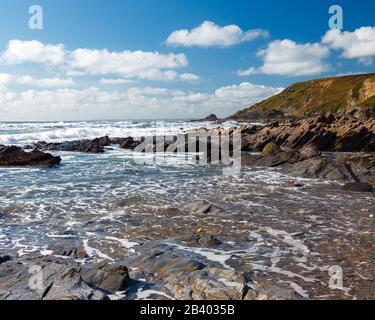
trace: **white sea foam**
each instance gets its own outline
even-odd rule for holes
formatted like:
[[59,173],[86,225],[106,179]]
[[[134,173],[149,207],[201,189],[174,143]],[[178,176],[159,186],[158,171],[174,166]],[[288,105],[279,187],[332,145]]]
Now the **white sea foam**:
[[118,242],[124,247],[127,249],[132,249],[134,247],[139,245],[140,244],[136,242],[132,242],[126,239],[122,239],[114,237],[111,237],[107,236],[106,239],[109,240],[113,241]]
[[174,298],[170,296],[163,292],[154,290],[143,290],[143,288],[140,288],[137,293],[136,298],[138,300],[150,300],[150,296],[155,295],[157,295],[165,297],[168,299],[172,300],[176,300]]
[[[107,135],[113,137],[128,137],[126,136],[138,137],[156,135],[174,135],[183,133],[189,130],[197,129],[202,127],[211,128],[218,126],[213,123],[207,122],[165,121],[94,121],[92,122],[52,122],[37,123],[33,122],[27,123],[0,123],[0,144],[8,145],[10,144],[19,145],[26,144],[38,141],[59,142],[68,140],[91,139]],[[233,123],[228,123],[223,126],[229,126]]]
[[86,240],[83,240],[83,244],[85,252],[86,252],[89,257],[98,257],[101,259],[112,261],[113,261],[113,259],[107,255],[101,252],[99,249],[93,248],[92,247],[88,245],[88,239],[84,239]]

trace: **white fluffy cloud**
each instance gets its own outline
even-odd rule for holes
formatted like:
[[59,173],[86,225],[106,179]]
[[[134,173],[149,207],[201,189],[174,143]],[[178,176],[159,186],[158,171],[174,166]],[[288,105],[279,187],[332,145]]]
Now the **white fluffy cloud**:
[[205,21],[199,26],[191,30],[184,29],[175,31],[168,36],[167,40],[167,44],[175,46],[181,46],[190,47],[194,46],[207,47],[229,47],[243,42],[250,41],[260,37],[267,37],[269,32],[259,29],[244,31],[237,25],[229,25],[221,27],[210,21]]
[[199,80],[200,79],[198,75],[190,73],[184,73],[179,76],[182,81],[194,82]]
[[4,86],[9,84],[12,80],[12,76],[8,74],[2,73],[0,73],[0,86]]
[[269,87],[262,85],[258,85],[247,82],[244,82],[238,85],[234,85],[220,88],[215,91],[215,96],[220,99],[226,99],[231,100],[229,99],[239,100],[244,99],[249,101],[249,103],[256,100],[260,100],[264,98],[275,94],[281,92],[284,88],[279,88]]
[[73,87],[76,85],[74,80],[71,78],[62,79],[58,78],[43,78],[39,79],[28,75],[16,75],[6,74],[2,73],[4,74],[0,74],[0,85],[7,86],[5,85],[14,84],[27,85],[29,86],[43,88],[66,88]]
[[343,57],[348,59],[355,58],[359,58],[365,61],[364,58],[369,58],[375,56],[375,27],[362,27],[352,32],[337,30],[329,30],[325,35],[322,40],[322,42],[328,45],[333,49],[343,50]]
[[177,73],[173,69],[184,67],[188,65],[188,60],[184,54],[162,54],[158,52],[131,51],[115,52],[111,52],[107,50],[77,49],[70,53],[69,66],[74,70],[85,73],[89,75],[94,75],[117,74],[126,78],[137,77],[142,79],[157,80],[171,80],[177,78]]
[[56,45],[44,44],[36,40],[28,41],[14,40],[10,40],[7,47],[0,57],[0,62],[7,64],[20,64],[29,62],[42,63],[46,63],[56,65],[60,64],[64,62],[65,54],[64,46],[60,44]]
[[49,44],[44,44],[36,40],[31,41],[11,40],[8,44],[6,49],[0,54],[0,63],[10,65],[26,63],[42,63],[52,65],[59,66],[61,70],[65,70],[65,74],[69,77],[105,75],[116,75],[125,78],[135,78],[147,80],[155,80],[170,81],[174,80],[193,81],[187,78],[187,74],[180,75],[175,69],[186,67],[188,64],[188,60],[184,54],[177,54],[173,53],[165,54],[159,52],[135,51],[130,51],[112,52],[105,49],[99,50],[82,48],[71,51],[66,50],[62,44],[55,45]]
[[283,89],[263,86],[245,82],[238,85],[219,88],[212,93],[202,93],[151,87],[133,88],[123,91],[108,91],[93,87],[79,90],[78,89],[30,90],[21,92],[5,91],[0,91],[0,114],[7,116],[3,120],[19,120],[23,119],[30,120],[82,119],[106,117],[117,118],[131,117],[136,118],[153,118],[156,114],[160,118],[173,118],[199,117],[214,112],[221,116],[225,116],[231,114],[247,105],[255,103],[281,91]]
[[134,81],[134,80],[118,78],[114,79],[110,78],[102,78],[104,79],[100,79],[99,82],[100,84],[109,85],[117,85],[133,83]]
[[329,49],[319,43],[308,44],[299,44],[291,40],[285,39],[287,40],[277,40],[270,43],[267,48],[259,51],[257,55],[263,59],[263,65],[258,68],[252,67],[245,70],[240,70],[236,73],[240,76],[246,76],[257,73],[290,76],[295,76],[316,75],[329,70],[329,66],[323,60],[329,56]]

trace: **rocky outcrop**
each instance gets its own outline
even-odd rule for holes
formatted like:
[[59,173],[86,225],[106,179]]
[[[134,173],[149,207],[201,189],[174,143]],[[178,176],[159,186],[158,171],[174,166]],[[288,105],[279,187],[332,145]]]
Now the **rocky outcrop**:
[[320,151],[351,152],[375,152],[375,118],[372,117],[359,119],[349,114],[339,116],[331,114],[308,118],[301,120],[293,120],[273,122],[269,123],[262,127],[252,127],[251,132],[242,132],[242,151],[262,151],[267,144],[272,142],[281,147],[294,149],[301,148],[308,145],[315,144]]
[[193,120],[193,122],[214,122],[219,120],[217,116],[215,114],[211,114],[206,117],[202,119],[197,120]]
[[283,171],[293,176],[306,178],[313,179],[332,180],[341,181],[357,181],[358,179],[354,174],[348,164],[320,157],[308,159],[297,163],[287,163],[282,167]]
[[62,151],[75,152],[98,153],[104,153],[104,146],[110,146],[111,142],[108,136],[98,138],[91,140],[87,140],[67,141],[59,143],[49,143],[44,141],[40,141],[30,146],[27,146],[24,148],[40,150],[47,151],[45,150],[54,151]]
[[346,154],[337,156],[337,160],[344,163],[347,163],[350,167],[355,176],[358,177],[359,180],[366,181],[373,184],[375,186],[375,155],[344,155]]
[[58,165],[61,161],[61,157],[55,157],[50,154],[35,150],[30,152],[25,152],[22,148],[14,146],[10,146],[8,147],[3,147],[0,151],[0,166],[13,166],[17,167],[21,166],[44,167],[52,167]]
[[112,265],[105,262],[100,262],[93,265],[83,265],[81,269],[79,269],[79,273],[83,279],[85,281],[91,285],[102,289],[106,291],[115,293],[118,292],[123,291],[128,287],[130,280],[128,270],[126,266],[122,265],[114,264]]
[[63,259],[52,256],[29,256],[26,258],[8,259],[0,264],[0,299],[5,300],[109,300],[108,295],[125,290],[129,282],[129,275],[126,267],[118,264],[109,264],[105,262],[94,264],[88,264],[80,265],[70,258]]
[[251,166],[280,167],[282,171],[293,176],[314,179],[332,180],[339,181],[362,182],[373,183],[375,180],[375,156],[351,156],[327,157],[322,155],[317,145],[311,144],[299,150],[291,150],[285,151],[272,143],[265,146],[262,155],[243,155],[242,160],[242,164],[246,166]]
[[195,201],[185,204],[182,209],[186,212],[190,214],[207,216],[208,215],[215,215],[223,213],[225,211],[220,207],[219,207],[212,203],[206,201],[202,201],[198,200],[199,201]]

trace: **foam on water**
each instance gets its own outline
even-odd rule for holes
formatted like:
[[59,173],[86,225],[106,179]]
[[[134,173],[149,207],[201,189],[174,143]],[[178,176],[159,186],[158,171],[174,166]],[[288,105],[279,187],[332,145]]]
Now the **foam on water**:
[[[216,127],[215,123],[207,122],[167,121],[90,121],[88,122],[42,122],[16,123],[0,122],[0,144],[9,145],[22,145],[38,141],[59,142],[68,140],[91,139],[107,135],[111,137],[127,137],[129,136],[136,137],[156,135],[174,135],[183,133],[189,130],[195,129],[203,127],[212,128]],[[237,124],[229,122],[223,126],[231,126]]]

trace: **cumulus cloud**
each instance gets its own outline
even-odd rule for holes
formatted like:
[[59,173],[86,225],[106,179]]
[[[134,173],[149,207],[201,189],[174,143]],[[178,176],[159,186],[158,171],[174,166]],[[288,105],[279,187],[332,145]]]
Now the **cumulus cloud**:
[[14,40],[10,40],[7,47],[0,57],[0,60],[2,63],[9,64],[36,63],[46,63],[56,65],[60,64],[64,62],[65,54],[64,46],[61,44],[56,45],[44,44],[36,40],[28,41]]
[[29,41],[11,40],[8,44],[6,49],[0,54],[0,63],[10,65],[26,63],[43,63],[58,66],[63,70],[68,77],[90,76],[101,75],[116,75],[122,78],[137,78],[147,80],[159,80],[164,81],[181,80],[185,80],[186,74],[180,76],[176,69],[188,66],[188,58],[183,54],[153,52],[143,51],[109,51],[105,49],[101,50],[82,48],[71,51],[65,49],[62,44],[55,45],[49,44],[44,44],[36,40]]
[[194,82],[199,80],[200,79],[198,75],[190,73],[182,73],[184,74],[180,74],[180,76],[179,76],[182,81]]
[[317,75],[329,70],[329,66],[323,60],[329,56],[329,49],[320,43],[314,43],[300,44],[288,39],[283,40],[277,40],[270,43],[266,49],[258,51],[257,55],[263,59],[263,65],[258,68],[252,67],[245,70],[240,70],[236,73],[240,76],[246,76],[257,73],[288,76],[296,76]]
[[1,73],[0,76],[0,86],[4,86],[9,84],[12,80],[12,76],[8,74]]
[[0,85],[6,85],[13,84],[26,85],[34,87],[47,88],[67,88],[72,87],[76,85],[75,81],[71,78],[62,79],[58,78],[43,78],[39,79],[28,75],[16,75],[6,74],[2,73],[4,74],[0,74]]
[[214,112],[222,116],[231,114],[247,105],[255,103],[281,91],[282,89],[253,84],[245,82],[238,85],[229,86],[220,88],[211,93],[205,93],[149,87],[135,87],[122,91],[109,91],[93,87],[84,89],[75,89],[69,88],[50,90],[29,90],[20,92],[8,91],[0,91],[0,114],[6,115],[8,120],[45,120],[68,119],[85,119],[106,117],[117,118],[131,117],[136,118],[154,118],[156,114],[160,118],[175,118],[198,117]]
[[73,87],[76,85],[75,81],[71,78],[62,79],[58,78],[47,78],[37,79],[33,77],[29,76],[18,76],[20,77],[15,77],[15,82],[19,84],[27,85],[31,86],[35,86],[43,88],[66,88]]
[[184,67],[188,65],[188,60],[184,54],[162,54],[158,52],[133,51],[111,52],[107,50],[77,49],[70,53],[69,66],[74,70],[91,75],[117,74],[126,78],[137,77],[142,79],[157,80],[172,80],[177,77],[177,73],[173,69]]
[[328,45],[333,49],[343,50],[342,56],[349,59],[354,58],[358,58],[362,61],[367,63],[371,61],[371,57],[375,56],[375,27],[362,27],[352,32],[337,30],[330,30],[323,36],[322,42]]
[[215,91],[215,97],[222,99],[245,99],[251,102],[255,99],[255,100],[262,99],[268,96],[281,92],[284,88],[277,88],[254,84],[248,82],[244,82],[238,85],[228,86],[220,88]]
[[199,26],[191,30],[184,29],[175,31],[169,35],[166,42],[170,45],[176,46],[193,47],[191,46],[208,47],[229,47],[244,42],[251,41],[260,37],[267,37],[269,32],[259,29],[244,31],[237,25],[229,25],[222,27],[217,25],[213,22],[209,21],[205,21]]
[[102,78],[104,79],[100,79],[99,82],[100,84],[109,85],[118,85],[125,84],[134,83],[134,80],[118,78],[116,79],[106,78]]

